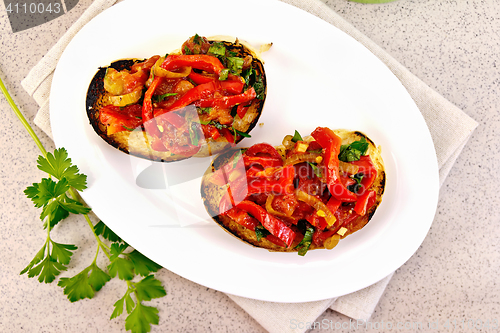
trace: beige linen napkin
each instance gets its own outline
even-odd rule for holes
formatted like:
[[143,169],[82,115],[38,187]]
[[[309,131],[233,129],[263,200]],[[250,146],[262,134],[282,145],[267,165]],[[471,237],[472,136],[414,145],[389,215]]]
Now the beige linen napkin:
[[[417,78],[388,54],[319,0],[281,0],[304,10],[328,22],[352,36],[383,61],[400,80],[416,103],[427,123],[436,149],[441,185],[444,181],[456,159],[462,150],[476,126],[476,122]],[[351,294],[334,299],[296,304],[288,304],[259,301],[230,295],[228,296],[258,321],[268,332],[302,332],[307,329],[301,323],[313,322],[328,308],[339,312],[356,320],[368,320],[371,316],[393,274],[391,274],[372,286]],[[118,1],[114,0],[95,0],[78,20],[58,42],[31,71],[21,84],[41,107],[33,121],[52,138],[49,117],[49,98],[52,76],[58,60],[68,43],[79,30],[95,16]]]

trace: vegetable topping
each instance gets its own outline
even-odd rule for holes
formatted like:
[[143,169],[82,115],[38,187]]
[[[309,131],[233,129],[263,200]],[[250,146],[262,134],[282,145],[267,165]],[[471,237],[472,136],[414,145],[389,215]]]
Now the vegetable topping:
[[[99,121],[106,126],[106,134],[110,135],[143,127],[151,137],[153,150],[162,151],[180,152],[185,155],[195,154],[199,147],[209,139],[218,140],[224,139],[233,144],[248,136],[248,128],[242,128],[238,125],[251,107],[264,98],[265,91],[263,73],[256,71],[253,67],[253,56],[245,53],[241,55],[223,42],[209,41],[204,37],[195,34],[182,45],[182,54],[169,54],[163,57],[156,55],[142,62],[135,63],[130,69],[117,70],[109,67],[103,80],[108,101],[99,114]],[[185,108],[193,104],[197,110],[197,114],[188,116]],[[173,118],[182,118],[188,126],[179,126],[183,122],[172,123]],[[165,127],[165,122],[175,127],[174,133]],[[137,106],[142,109],[141,114],[137,115]]]
[[369,220],[368,213],[380,197],[372,187],[377,175],[377,169],[367,153],[369,146],[364,137],[347,145],[342,145],[342,139],[327,127],[318,127],[311,134],[312,138],[303,139],[297,131],[283,140],[283,146],[275,148],[265,143],[256,144],[245,150],[237,150],[224,165],[216,168],[210,179],[211,182],[226,189],[219,204],[219,215],[228,217],[243,227],[255,232],[255,238],[259,243],[264,239],[288,249],[295,248],[299,255],[305,255],[312,246],[333,249],[340,239],[357,230]]

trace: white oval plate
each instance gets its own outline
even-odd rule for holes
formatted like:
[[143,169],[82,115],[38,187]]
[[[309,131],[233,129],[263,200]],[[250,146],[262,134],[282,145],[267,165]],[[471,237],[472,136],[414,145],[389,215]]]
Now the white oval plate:
[[[341,296],[364,288],[382,279],[407,261],[422,243],[434,218],[438,195],[438,170],[434,147],[423,117],[403,86],[384,64],[363,46],[341,31],[316,17],[294,7],[277,1],[194,0],[172,1],[150,0],[126,0],[103,12],[81,29],[64,51],[54,75],[50,99],[51,123],[56,146],[66,148],[71,158],[88,177],[88,188],[81,193],[83,198],[109,227],[136,249],[167,269],[201,285],[239,296],[274,302],[306,302]],[[387,179],[384,199],[370,223],[362,230],[346,238],[333,250],[312,250],[304,257],[289,253],[273,253],[247,245],[231,236],[211,221],[202,204],[199,189],[201,177],[210,159],[194,159],[173,163],[155,163],[132,157],[111,147],[95,134],[87,119],[85,101],[88,86],[97,69],[121,58],[144,58],[178,49],[184,40],[197,33],[204,36],[231,35],[255,45],[272,42],[272,48],[263,54],[268,82],[268,95],[260,123],[251,133],[252,138],[242,141],[244,147],[260,141],[278,145],[284,136],[296,130],[305,135],[319,126],[363,131],[383,148]]]

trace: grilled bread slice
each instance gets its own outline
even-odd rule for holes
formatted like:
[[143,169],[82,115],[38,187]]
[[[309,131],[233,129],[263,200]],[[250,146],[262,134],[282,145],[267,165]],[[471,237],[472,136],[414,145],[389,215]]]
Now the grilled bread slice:
[[[342,147],[348,147],[354,142],[366,142],[367,148],[362,159],[366,161],[368,156],[372,165],[368,168],[358,161],[346,162],[340,161],[339,171],[341,175],[356,182],[363,178],[362,173],[365,172],[367,177],[373,178],[368,188],[363,188],[363,192],[373,191],[371,202],[362,216],[354,211],[355,203],[343,202],[328,214],[318,209],[309,209],[296,197],[298,189],[312,188],[310,194],[320,198],[326,204],[329,200],[330,194],[326,186],[321,186],[325,180],[324,176],[317,177],[312,173],[323,172],[325,148],[315,157],[304,158],[304,162],[295,164],[295,169],[293,198],[276,202],[280,195],[275,195],[271,192],[255,194],[250,189],[246,198],[231,192],[237,192],[237,178],[242,176],[244,164],[249,169],[248,163],[237,162],[238,156],[245,156],[247,149],[233,149],[218,156],[204,175],[201,187],[201,193],[207,212],[223,229],[239,239],[253,246],[279,252],[298,252],[303,256],[307,250],[320,249],[332,249],[340,240],[361,229],[370,221],[381,202],[384,193],[386,176],[380,149],[364,134],[358,131],[334,130],[335,134],[342,139]],[[272,236],[265,237],[269,232],[263,231],[264,223],[260,223],[257,216],[238,209],[238,202],[242,200],[253,201],[291,229],[296,235],[291,245],[287,246]],[[310,137],[291,145],[290,136],[284,140],[284,145],[277,146],[276,149],[282,157],[284,165],[295,163],[292,151],[300,144],[310,147],[318,152],[318,145],[312,143],[314,139]],[[331,214],[337,218],[333,226],[317,223],[319,219],[314,214],[324,216]],[[311,179],[310,187],[300,185],[300,173]],[[228,205],[222,202],[228,197],[228,193],[232,194],[236,199]],[[279,209],[296,205],[297,201],[301,204],[294,209]],[[356,184],[351,184],[347,188],[356,192]],[[270,195],[274,197],[269,210],[268,208]],[[247,179],[247,187],[253,187],[251,181]],[[362,197],[358,187],[358,197]],[[305,148],[304,155],[308,154],[307,148]],[[236,212],[232,207],[236,206]],[[308,211],[309,215],[303,212]]]
[[[243,92],[252,88],[257,96],[250,101],[239,103],[230,106],[200,107],[191,105],[165,114],[154,120],[148,120],[154,126],[158,125],[159,130],[147,131],[142,111],[147,91],[154,78],[154,68],[160,66],[160,62],[156,63],[158,56],[147,59],[124,59],[113,62],[109,66],[100,68],[92,79],[87,92],[86,107],[88,118],[95,132],[110,145],[126,153],[148,159],[167,162],[179,160],[194,156],[201,157],[215,154],[247,137],[258,121],[263,109],[267,91],[266,77],[260,53],[247,44],[234,38],[226,37],[216,37],[209,39],[196,35],[187,40],[180,50],[170,53],[166,58],[171,55],[215,55],[225,67],[221,73],[209,73],[201,69],[191,69],[192,75],[176,79],[170,78],[164,80],[152,95],[153,112],[167,108],[191,89],[200,85],[192,80],[191,76],[196,74],[203,79],[215,78],[216,85],[220,82],[231,83],[240,80],[244,83]],[[115,86],[120,86],[120,73],[124,73],[137,75],[139,71],[147,76],[142,76],[143,85],[138,84],[133,93],[113,92]],[[174,126],[168,118],[174,114],[176,118],[184,118],[184,127]],[[218,90],[216,98],[227,91]],[[174,70],[181,73],[187,66]],[[124,84],[134,84],[133,78]],[[215,96],[204,95],[208,99]],[[113,75],[118,83],[114,84]],[[133,101],[129,106],[126,101]],[[228,76],[225,80],[222,75]]]

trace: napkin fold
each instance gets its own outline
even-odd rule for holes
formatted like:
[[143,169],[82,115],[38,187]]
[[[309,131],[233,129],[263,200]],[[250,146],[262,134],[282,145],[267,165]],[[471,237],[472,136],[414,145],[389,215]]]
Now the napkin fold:
[[[351,36],[366,47],[382,61],[398,78],[407,90],[420,110],[430,131],[435,147],[439,167],[440,185],[442,185],[454,163],[478,124],[463,112],[416,77],[381,48],[319,0],[280,0],[284,2],[302,9],[328,22]],[[232,300],[247,312],[269,332],[302,332],[306,330],[305,325],[298,324],[314,322],[326,309],[332,309],[356,320],[368,321],[394,273],[388,276],[375,284],[357,292],[337,298],[314,302],[290,304],[267,302],[229,295]],[[119,1],[115,0],[95,0],[75,23],[31,71],[21,83],[24,89],[33,97],[40,107],[34,119],[35,124],[41,128],[52,139],[49,112],[50,88],[54,70],[61,55],[67,45],[79,30],[95,16]]]

